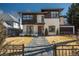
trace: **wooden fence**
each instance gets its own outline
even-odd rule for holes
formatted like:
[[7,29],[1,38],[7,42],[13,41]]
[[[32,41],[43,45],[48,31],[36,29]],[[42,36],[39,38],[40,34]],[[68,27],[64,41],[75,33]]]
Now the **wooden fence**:
[[[37,49],[38,50],[30,51],[30,52],[34,52],[34,51],[40,51],[40,50],[43,51],[42,53],[47,52],[48,53],[48,51],[51,51],[52,50],[53,51],[52,53],[54,54],[52,56],[79,56],[79,45],[49,45],[49,47],[48,48]],[[2,48],[0,48],[0,56],[16,56],[19,55],[19,56],[24,56],[24,53],[26,53],[27,54],[28,52],[26,52],[24,51],[24,48],[26,48],[26,47],[24,47],[24,45],[8,45]],[[34,47],[30,47],[30,48],[34,48]],[[40,47],[40,46],[37,46]],[[29,47],[28,48],[29,48]],[[50,48],[51,48],[51,49]],[[48,49],[48,50],[47,49]],[[44,51],[43,50],[44,50]]]
[[53,55],[56,56],[78,56],[79,54],[79,45],[63,45],[57,46],[59,45],[54,45],[53,48]]
[[0,48],[0,56],[13,56],[20,55],[24,55],[24,45],[8,45],[2,48]]

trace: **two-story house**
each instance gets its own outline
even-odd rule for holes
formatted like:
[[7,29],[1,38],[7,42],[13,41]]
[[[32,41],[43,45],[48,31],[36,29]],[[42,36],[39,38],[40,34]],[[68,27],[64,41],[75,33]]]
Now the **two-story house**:
[[[56,35],[56,34],[61,34],[62,31],[64,31],[62,30],[63,28],[62,28],[63,27],[61,24],[62,24],[62,22],[64,22],[64,21],[61,21],[62,18],[60,17],[60,14],[63,9],[60,8],[57,8],[57,9],[42,9],[41,12],[20,12],[21,13],[21,17],[22,17],[23,32],[25,35]],[[73,26],[68,26],[72,28],[71,30],[72,30],[72,34],[74,34],[74,27]],[[64,24],[65,28],[67,28],[68,29],[68,27],[66,27]],[[64,32],[63,34],[65,34]],[[67,33],[68,35],[69,33]],[[64,20],[65,18],[63,19]],[[73,27],[73,28],[72,27]],[[71,33],[70,33],[71,34]]]

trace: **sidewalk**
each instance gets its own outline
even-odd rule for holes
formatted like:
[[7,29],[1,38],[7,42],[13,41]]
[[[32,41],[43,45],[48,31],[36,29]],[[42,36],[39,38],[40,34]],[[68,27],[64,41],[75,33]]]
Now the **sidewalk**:
[[[27,56],[49,56],[54,55],[51,53],[53,53],[51,48],[48,48],[51,46],[42,46],[45,45],[49,45],[48,41],[44,38],[46,37],[33,37],[32,42],[27,46],[31,48],[27,48],[27,47],[23,50],[25,51],[24,55]],[[35,46],[37,47],[34,47]],[[39,46],[41,47],[38,47]]]

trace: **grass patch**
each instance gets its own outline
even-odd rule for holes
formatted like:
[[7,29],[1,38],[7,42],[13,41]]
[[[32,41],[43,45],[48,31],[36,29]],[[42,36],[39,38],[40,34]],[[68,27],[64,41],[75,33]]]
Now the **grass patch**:
[[[69,35],[71,36],[67,35],[62,35],[64,36],[50,36],[46,37],[46,38],[49,43],[49,44],[53,44],[56,43],[69,41],[74,40],[75,40],[77,39],[73,36],[75,35]],[[71,42],[71,44],[72,44],[72,43]],[[75,44],[75,43],[74,42],[74,44]]]
[[32,39],[32,37],[8,37],[10,38],[6,38],[4,43],[3,44],[3,45],[7,44],[12,45],[19,45],[24,44],[24,46],[26,46],[31,43]]

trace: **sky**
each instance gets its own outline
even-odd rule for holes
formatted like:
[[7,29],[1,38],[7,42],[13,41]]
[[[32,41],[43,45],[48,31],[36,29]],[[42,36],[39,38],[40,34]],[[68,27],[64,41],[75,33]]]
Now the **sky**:
[[5,12],[9,12],[7,13],[14,12],[25,11],[30,10],[34,12],[38,12],[42,10],[41,9],[47,8],[45,9],[50,8],[64,8],[64,9],[61,13],[61,15],[66,15],[67,12],[69,7],[70,7],[71,4],[69,3],[0,3],[0,10],[4,11]]

